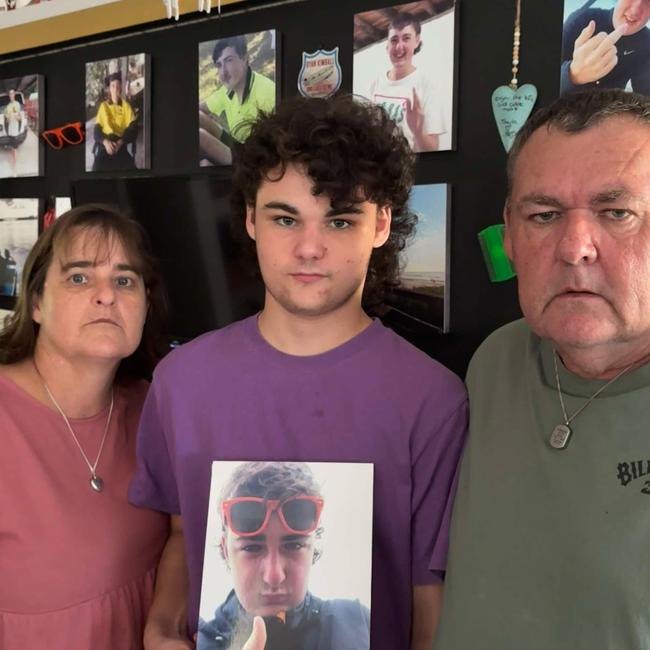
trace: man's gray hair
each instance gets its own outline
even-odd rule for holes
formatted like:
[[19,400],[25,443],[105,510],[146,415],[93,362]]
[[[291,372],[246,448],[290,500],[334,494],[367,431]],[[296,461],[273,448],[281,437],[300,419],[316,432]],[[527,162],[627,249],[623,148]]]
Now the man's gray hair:
[[516,161],[523,147],[535,131],[543,126],[556,128],[567,133],[577,133],[590,128],[609,118],[617,116],[629,116],[650,125],[650,96],[628,92],[618,89],[604,89],[570,93],[561,97],[548,106],[537,110],[527,121],[517,135],[510,150],[507,163],[508,197],[512,191]]

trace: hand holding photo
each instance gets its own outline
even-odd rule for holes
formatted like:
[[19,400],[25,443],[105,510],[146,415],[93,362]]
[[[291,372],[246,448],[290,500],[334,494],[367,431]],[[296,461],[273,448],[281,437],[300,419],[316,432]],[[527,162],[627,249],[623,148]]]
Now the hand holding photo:
[[317,648],[324,650],[369,650],[373,469],[371,464],[341,463],[256,462],[215,461],[213,465],[205,551],[197,650],[279,650]]

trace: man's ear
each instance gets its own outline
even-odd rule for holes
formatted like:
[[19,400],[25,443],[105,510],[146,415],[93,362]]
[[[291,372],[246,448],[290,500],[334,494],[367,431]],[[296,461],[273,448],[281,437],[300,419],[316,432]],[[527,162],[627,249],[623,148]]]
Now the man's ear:
[[504,237],[504,249],[507,256],[512,263],[513,257],[512,242],[510,234],[510,221],[509,204],[507,199],[503,211],[503,217],[505,226]]
[[255,241],[255,210],[254,206],[248,205],[246,207],[246,229],[251,239]]
[[385,244],[390,234],[390,230],[392,218],[392,211],[390,207],[385,206],[383,207],[378,207],[375,230],[375,236],[373,244],[373,248],[378,248]]

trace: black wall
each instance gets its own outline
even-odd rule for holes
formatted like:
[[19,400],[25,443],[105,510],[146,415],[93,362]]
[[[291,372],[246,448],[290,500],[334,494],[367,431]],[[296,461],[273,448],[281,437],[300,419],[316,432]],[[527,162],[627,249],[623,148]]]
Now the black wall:
[[[221,19],[213,13],[184,16],[178,24],[165,22],[114,34],[102,34],[79,44],[83,46],[65,49],[70,44],[0,57],[0,79],[38,73],[46,76],[46,129],[84,118],[84,62],[143,52],[152,54],[152,169],[133,174],[211,173],[197,167],[197,43],[219,37],[273,28],[280,32],[281,64],[279,75],[283,97],[294,95],[303,51],[339,46],[344,77],[343,90],[352,91],[352,45],[353,13],[399,3],[382,0],[306,0],[286,3],[244,3],[224,8]],[[494,87],[510,82],[515,0],[457,0],[459,25],[458,54],[457,151],[420,154],[417,166],[417,183],[451,183],[451,333],[414,342],[462,376],[475,347],[495,328],[519,316],[515,281],[490,284],[475,234],[486,226],[500,221],[505,187],[505,154],[493,119],[490,100]],[[558,94],[563,0],[522,0],[522,39],[519,83],[534,83],[539,90],[538,106],[550,103]],[[0,179],[0,197],[68,196],[70,180],[85,177],[83,146],[46,151],[44,178]]]

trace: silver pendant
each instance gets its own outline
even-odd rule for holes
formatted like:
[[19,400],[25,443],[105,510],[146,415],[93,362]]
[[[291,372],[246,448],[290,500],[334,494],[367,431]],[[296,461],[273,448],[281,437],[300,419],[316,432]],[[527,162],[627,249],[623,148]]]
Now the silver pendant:
[[559,424],[554,428],[550,438],[550,445],[555,449],[565,449],[567,446],[571,436],[572,432],[571,428],[566,424]]
[[104,483],[101,477],[97,476],[98,475],[93,475],[89,481],[91,488],[96,492],[102,492],[104,488]]

